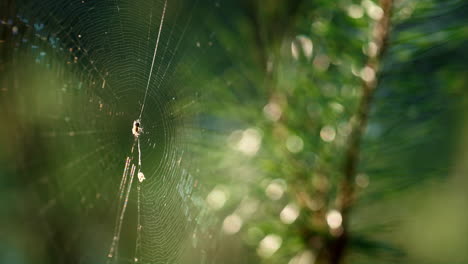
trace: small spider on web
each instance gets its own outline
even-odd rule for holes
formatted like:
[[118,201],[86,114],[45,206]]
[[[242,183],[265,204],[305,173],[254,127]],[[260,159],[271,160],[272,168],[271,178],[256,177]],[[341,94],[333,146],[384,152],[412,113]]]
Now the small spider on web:
[[138,138],[143,131],[143,130],[140,126],[140,120],[138,119],[133,122],[132,134],[137,138]]
[[141,166],[141,153],[140,146],[139,137],[143,132],[143,128],[141,127],[139,119],[138,119],[133,122],[132,134],[135,136],[135,141],[136,139],[138,144],[139,162],[139,170],[137,176],[139,180],[140,183],[144,181],[146,179],[144,175],[140,170]]
[[[140,120],[138,119],[133,122],[132,134],[136,137],[135,138],[138,142],[139,161],[139,165],[141,168],[141,154],[140,147],[139,136],[143,133],[143,129],[140,124]],[[138,175],[139,182],[142,182],[146,179],[144,175],[141,171],[138,171],[137,177]]]

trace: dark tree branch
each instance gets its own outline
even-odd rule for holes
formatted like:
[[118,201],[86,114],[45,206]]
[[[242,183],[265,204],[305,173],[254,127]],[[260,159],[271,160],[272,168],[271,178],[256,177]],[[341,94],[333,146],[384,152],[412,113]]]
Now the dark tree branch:
[[378,81],[376,74],[379,70],[380,62],[386,50],[391,24],[391,15],[393,0],[381,0],[380,5],[383,11],[383,16],[375,25],[373,32],[372,40],[376,48],[374,52],[370,52],[367,64],[363,74],[362,91],[362,97],[355,117],[351,120],[352,130],[349,138],[348,147],[346,151],[343,170],[343,178],[337,199],[338,208],[342,216],[342,232],[338,237],[330,242],[327,252],[328,258],[330,264],[338,264],[343,262],[346,249],[349,243],[350,236],[349,231],[349,217],[351,209],[355,199],[355,179],[359,162],[361,141],[365,131],[374,94],[377,87]]

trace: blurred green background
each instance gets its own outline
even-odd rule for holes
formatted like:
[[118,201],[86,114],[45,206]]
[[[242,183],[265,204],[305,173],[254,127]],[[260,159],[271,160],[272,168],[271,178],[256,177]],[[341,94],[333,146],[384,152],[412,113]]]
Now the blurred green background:
[[[277,263],[300,264],[323,263],[468,263],[467,193],[468,150],[468,2],[460,0],[340,1],[312,0],[280,1],[224,0],[60,1],[0,0],[0,263]],[[141,110],[148,84],[147,100],[141,118],[141,168],[147,180],[132,185],[119,243],[119,257],[107,258],[119,209],[119,185],[127,157],[138,158],[131,150],[134,139],[131,129]],[[381,46],[378,35],[388,29],[389,39]],[[365,99],[369,104],[362,115],[358,114]],[[357,152],[348,152],[357,136]],[[363,133],[355,135],[364,116]],[[390,4],[392,12],[387,14],[383,4]],[[355,169],[350,173],[346,166],[350,161]],[[386,17],[390,23],[380,28]],[[364,91],[372,86],[370,97]]]

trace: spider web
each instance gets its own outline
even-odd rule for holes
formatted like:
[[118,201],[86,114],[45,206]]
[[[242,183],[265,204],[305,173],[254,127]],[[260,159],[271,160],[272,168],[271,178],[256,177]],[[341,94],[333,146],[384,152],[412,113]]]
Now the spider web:
[[[38,198],[39,217],[44,223],[44,233],[53,253],[61,262],[162,263],[176,263],[189,256],[193,263],[205,263],[207,252],[199,242],[212,237],[213,218],[209,216],[204,201],[205,192],[198,180],[200,172],[193,160],[193,152],[189,146],[200,138],[200,129],[196,125],[201,78],[196,71],[199,60],[206,52],[212,34],[201,27],[201,9],[214,7],[214,3],[204,4],[193,1],[133,1],[121,0],[99,1],[67,1],[23,1],[12,8],[15,17],[2,17],[2,32],[7,34],[8,48],[14,51],[3,58],[14,66],[2,81],[18,88],[9,93],[20,110],[11,118],[32,131],[33,158],[27,161],[25,176]],[[105,260],[111,244],[114,222],[119,206],[119,186],[128,158],[137,153],[130,151],[135,140],[130,130],[135,119],[140,119],[143,132],[139,139],[141,146],[141,170],[147,179],[128,188],[129,198],[118,245],[119,257]],[[129,162],[137,166],[138,157]]]

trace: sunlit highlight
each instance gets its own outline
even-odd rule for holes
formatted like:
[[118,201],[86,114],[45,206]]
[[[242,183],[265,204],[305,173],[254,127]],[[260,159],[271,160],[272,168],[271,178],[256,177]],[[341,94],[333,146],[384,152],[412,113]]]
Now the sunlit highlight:
[[273,234],[269,234],[271,235],[268,235],[260,241],[259,246],[257,250],[258,255],[264,258],[267,258],[272,256],[281,246],[282,242],[282,238],[280,236]]

